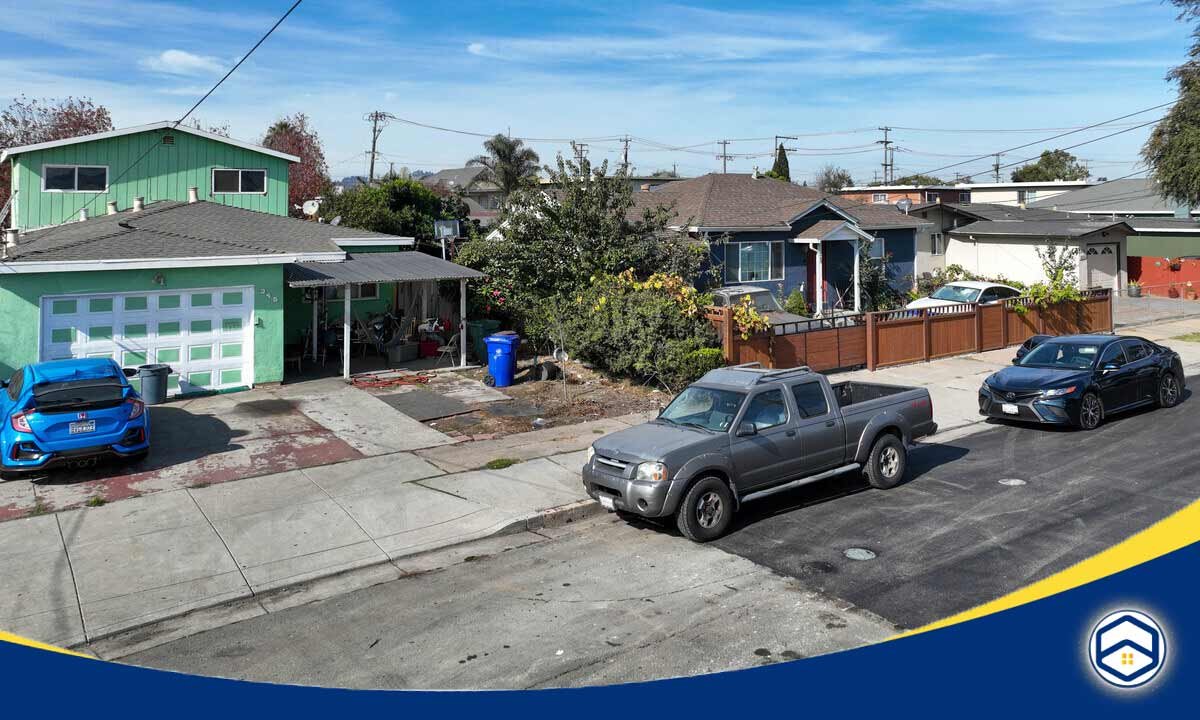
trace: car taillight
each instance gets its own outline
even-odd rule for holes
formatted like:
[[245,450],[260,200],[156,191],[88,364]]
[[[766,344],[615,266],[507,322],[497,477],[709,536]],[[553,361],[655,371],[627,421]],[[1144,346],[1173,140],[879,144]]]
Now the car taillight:
[[32,433],[28,418],[31,413],[30,411],[24,411],[11,416],[11,425],[15,431],[25,433]]
[[144,403],[138,399],[129,398],[125,402],[130,405],[130,412],[129,419],[131,420],[140,417],[144,411]]

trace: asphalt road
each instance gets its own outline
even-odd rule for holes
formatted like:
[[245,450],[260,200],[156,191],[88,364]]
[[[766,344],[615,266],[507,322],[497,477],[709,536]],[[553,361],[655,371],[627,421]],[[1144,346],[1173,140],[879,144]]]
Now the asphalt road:
[[[942,445],[923,445],[910,454],[910,482],[888,491],[870,489],[856,476],[845,476],[747,505],[731,535],[709,546],[692,545],[670,528],[645,523],[629,524],[608,517],[577,527],[513,537],[509,542],[529,544],[451,567],[251,619],[174,641],[122,658],[122,662],[226,677],[347,687],[414,688],[518,688],[596,684],[698,674],[835,651],[884,639],[898,627],[914,627],[965,610],[1052,574],[1125,539],[1200,497],[1200,430],[1193,419],[1200,399],[1190,396],[1180,407],[1113,418],[1093,433],[1004,425]],[[853,547],[872,551],[874,559],[854,560],[844,553]]]
[[245,620],[120,658],[121,662],[229,678],[357,688],[527,688],[603,684],[715,672],[821,654],[877,642],[895,634],[894,626],[736,556],[649,528],[637,528],[608,516],[546,536],[510,536],[509,542],[536,542],[427,574],[408,577],[327,600]]
[[[738,529],[715,544],[721,548],[803,581],[809,587],[851,602],[909,629],[976,606],[1066,568],[1126,538],[1200,498],[1200,428],[1195,421],[1200,396],[1193,395],[1171,410],[1145,410],[1112,418],[1092,433],[1007,424],[943,445],[922,445],[910,454],[910,482],[891,490],[874,490],[854,475],[784,493],[748,506],[737,521]],[[876,554],[872,560],[852,560],[844,554],[849,548],[864,548]],[[1200,380],[1189,377],[1189,388],[1200,388]]]

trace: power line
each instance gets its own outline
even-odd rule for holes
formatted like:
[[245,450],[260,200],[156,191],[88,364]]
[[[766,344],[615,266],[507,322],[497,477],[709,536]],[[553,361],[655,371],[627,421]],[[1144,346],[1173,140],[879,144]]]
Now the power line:
[[[194,104],[177,120],[172,124],[172,128],[177,128],[231,76],[273,33],[292,13],[299,6],[303,0],[296,0],[289,8],[254,45],[251,49]],[[152,144],[118,175],[108,183],[110,187],[118,182],[124,177],[159,145]],[[57,225],[61,227],[71,215],[88,209],[102,194],[96,193],[82,207],[64,216]],[[52,227],[43,238],[55,231]]]

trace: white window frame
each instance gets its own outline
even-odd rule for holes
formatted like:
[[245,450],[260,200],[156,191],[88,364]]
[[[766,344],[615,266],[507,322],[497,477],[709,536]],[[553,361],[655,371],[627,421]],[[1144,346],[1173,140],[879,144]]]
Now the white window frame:
[[[885,238],[881,236],[875,236],[872,241],[870,251],[870,260],[882,262],[886,259],[887,255]],[[880,250],[878,256],[875,253],[876,242]]]
[[935,232],[930,234],[931,242],[931,254],[935,256],[940,256],[945,254],[945,240],[943,232]]
[[[210,190],[212,195],[267,195],[269,186],[269,175],[266,168],[242,168],[220,167],[212,167],[210,174]],[[236,171],[239,173],[238,178],[239,191],[217,191],[215,183],[215,173],[218,171]],[[242,172],[259,172],[263,173],[263,191],[243,191],[240,189],[243,185],[243,179]]]
[[925,194],[925,203],[933,203],[937,202],[939,195],[937,192],[928,192],[928,190]]
[[[380,299],[379,290],[380,283],[363,283],[361,284],[352,284],[351,299],[352,302],[362,300],[376,300]],[[326,295],[326,299],[339,301],[343,300],[344,285],[336,285],[334,286],[327,286]],[[365,296],[361,294],[363,284],[368,284],[373,286],[374,290],[373,294]]]
[[[97,194],[107,193],[109,188],[109,166],[105,165],[73,164],[48,163],[42,165],[41,178],[41,191],[51,193],[74,193]],[[78,169],[81,168],[103,168],[105,172],[105,187],[101,190],[85,190],[73,189],[69,190],[59,189],[51,189],[46,187],[46,172],[47,168],[69,168],[75,170],[75,188],[78,188]]]
[[887,193],[873,193],[871,202],[874,204],[887,204],[888,200],[888,196]]
[[[752,244],[765,244],[771,246],[768,251],[769,267],[768,278],[752,280],[742,279],[742,271],[743,267],[739,257],[737,278],[731,281],[726,275],[725,284],[737,283],[736,284],[783,281],[785,277],[786,255],[786,248],[783,241],[759,240],[761,241],[741,241],[727,243],[727,248],[733,247],[735,252],[741,252],[742,246]],[[780,245],[781,267],[775,268],[773,261],[775,250],[774,245]]]

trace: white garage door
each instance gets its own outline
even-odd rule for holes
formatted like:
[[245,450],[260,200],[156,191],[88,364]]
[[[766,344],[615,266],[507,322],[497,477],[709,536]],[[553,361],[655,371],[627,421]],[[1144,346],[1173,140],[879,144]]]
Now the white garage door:
[[1118,245],[1093,245],[1087,247],[1086,254],[1088,281],[1088,288],[1102,288],[1115,289],[1115,282],[1118,272]]
[[169,380],[169,393],[174,394],[249,386],[253,380],[253,290],[248,286],[179,291],[51,296],[42,297],[40,355],[43,360],[110,356],[125,368],[151,363],[169,364],[174,371]]

